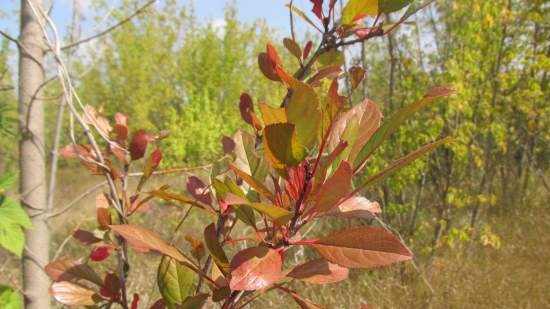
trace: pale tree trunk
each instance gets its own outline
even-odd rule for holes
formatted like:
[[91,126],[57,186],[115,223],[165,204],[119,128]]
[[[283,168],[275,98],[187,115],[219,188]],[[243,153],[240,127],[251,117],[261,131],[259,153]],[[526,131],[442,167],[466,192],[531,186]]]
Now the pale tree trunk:
[[21,0],[21,12],[19,62],[19,117],[21,138],[20,143],[20,190],[22,203],[31,218],[32,228],[26,231],[26,244],[23,259],[23,281],[25,301],[25,309],[46,309],[50,307],[50,299],[48,291],[50,281],[42,268],[49,260],[50,231],[47,224],[46,201],[47,191],[46,187],[45,166],[46,156],[44,144],[44,108],[40,88],[44,81],[43,59],[44,55],[44,43],[41,29],[37,19],[33,13],[29,1],[37,9],[42,8],[42,0]]

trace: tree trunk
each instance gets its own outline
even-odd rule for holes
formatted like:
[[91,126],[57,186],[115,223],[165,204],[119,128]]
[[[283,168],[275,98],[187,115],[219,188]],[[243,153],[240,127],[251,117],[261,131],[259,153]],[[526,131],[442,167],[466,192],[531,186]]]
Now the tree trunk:
[[20,153],[20,187],[21,201],[31,219],[32,227],[26,231],[26,244],[23,257],[23,281],[25,301],[25,309],[46,309],[50,307],[49,286],[49,280],[43,269],[49,258],[50,231],[47,224],[46,203],[47,189],[46,191],[44,132],[44,110],[40,88],[44,81],[43,61],[44,53],[44,45],[42,31],[29,2],[37,9],[42,8],[42,0],[21,0],[21,12],[19,62],[19,95]]

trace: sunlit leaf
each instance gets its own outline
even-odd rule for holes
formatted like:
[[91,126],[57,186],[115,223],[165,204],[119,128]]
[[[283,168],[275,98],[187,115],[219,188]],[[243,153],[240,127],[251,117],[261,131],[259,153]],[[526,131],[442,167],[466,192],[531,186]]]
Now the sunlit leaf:
[[55,299],[59,302],[65,305],[70,307],[87,306],[92,306],[102,299],[95,292],[80,285],[66,281],[54,282],[50,288],[50,292]]
[[316,259],[297,266],[292,269],[286,276],[313,284],[327,284],[339,282],[348,279],[349,269],[336,264],[330,263],[323,259]]
[[160,293],[168,306],[173,306],[181,304],[184,302],[185,298],[189,296],[192,290],[195,276],[194,272],[188,268],[182,265],[174,259],[168,256],[163,256],[159,265],[157,276],[157,281]]
[[400,10],[412,2],[414,1],[412,0],[379,0],[379,12],[387,14],[390,13]]
[[0,285],[0,308],[7,309],[19,309],[23,308],[23,300],[20,294],[12,288],[8,286],[2,285]]
[[275,201],[273,194],[259,181],[254,178],[250,175],[247,174],[235,166],[234,164],[230,163],[228,167],[232,170],[262,196],[273,202]]
[[351,24],[360,19],[369,16],[376,16],[379,10],[378,7],[378,0],[350,0],[346,5],[343,10],[342,15],[342,23],[346,25]]
[[280,254],[275,250],[264,247],[252,247],[238,252],[233,258],[231,262],[231,275],[230,288],[233,290],[258,290],[269,286],[281,279],[282,259]]
[[216,228],[214,222],[213,224],[208,225],[204,231],[204,238],[205,244],[213,260],[218,267],[222,272],[225,276],[230,273],[230,267],[228,259],[223,249],[218,240],[218,236],[216,233]]
[[358,227],[336,232],[315,241],[312,245],[327,261],[349,268],[373,268],[385,266],[395,263],[412,259],[412,253],[397,237],[383,229],[379,228],[365,227]]
[[178,249],[168,244],[158,235],[152,231],[138,225],[126,224],[124,225],[110,225],[109,227],[121,236],[132,246],[137,248],[137,250],[141,252],[146,251],[154,251],[171,257],[181,262],[183,261],[187,262],[190,261],[180,253]]
[[377,214],[381,213],[381,209],[379,203],[375,202],[372,202],[365,198],[360,196],[355,196],[348,199],[343,202],[336,208],[326,213],[326,215],[331,216],[349,218],[371,219]]
[[265,103],[260,103],[259,106],[263,121],[266,126],[271,124],[280,123],[287,123],[288,121],[286,113],[286,110],[283,108],[273,107]]
[[344,53],[334,48],[331,49],[327,51],[326,51],[319,56],[317,60],[320,65],[324,67],[329,66],[342,66],[345,61]]
[[247,205],[270,218],[278,224],[283,225],[289,222],[292,217],[292,213],[286,209],[273,205],[264,204],[260,203],[252,203],[247,200],[234,195],[230,193],[226,198],[226,202],[231,205],[235,205],[236,208],[241,207],[238,205]]
[[320,110],[319,99],[312,87],[305,83],[298,81],[297,80],[291,88],[291,95],[289,101],[286,106],[288,121],[294,125],[296,135],[300,144],[309,149],[313,147],[319,134],[321,117]]
[[299,164],[306,156],[306,149],[299,142],[295,130],[295,125],[288,123],[282,124],[274,124],[266,126],[264,129],[263,142],[264,140],[265,150],[272,164],[276,168],[282,168],[285,166],[294,166]]

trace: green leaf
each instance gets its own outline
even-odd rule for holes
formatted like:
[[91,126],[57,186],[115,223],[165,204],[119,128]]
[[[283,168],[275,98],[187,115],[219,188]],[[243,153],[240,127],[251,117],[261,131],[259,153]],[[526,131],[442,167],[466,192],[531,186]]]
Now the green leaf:
[[16,179],[16,175],[14,174],[6,174],[0,176],[0,193],[7,189],[8,188],[13,185]]
[[454,89],[442,86],[431,88],[422,99],[399,110],[390,118],[384,121],[378,130],[373,134],[357,156],[354,162],[354,169],[355,171],[362,167],[363,165],[372,154],[382,143],[387,137],[398,129],[400,125],[413,116],[413,114],[429,103],[440,97],[448,96],[455,93]]
[[285,46],[289,52],[293,55],[300,61],[301,61],[302,53],[300,46],[293,40],[289,38],[284,38],[283,41],[284,46]]
[[344,25],[348,25],[363,17],[369,16],[373,16],[377,15],[379,11],[378,8],[378,0],[350,0],[346,5],[343,10],[342,15],[342,22]]
[[12,288],[8,286],[0,285],[0,308],[7,309],[21,309],[23,304],[21,295],[18,293]]
[[270,218],[278,224],[283,225],[289,222],[292,217],[292,213],[286,209],[273,205],[258,203],[253,203],[243,198],[236,196],[232,194],[228,194],[226,198],[226,202],[231,205],[233,205],[237,208],[241,207],[241,205],[247,205]]
[[213,260],[223,274],[225,275],[229,274],[230,270],[229,261],[222,247],[218,241],[218,237],[216,234],[216,228],[214,222],[205,228],[204,233],[204,241],[207,248]]
[[259,181],[250,175],[241,170],[236,166],[232,163],[230,163],[228,167],[232,170],[262,196],[263,196],[274,203],[275,199],[272,193]]
[[321,118],[319,98],[312,87],[302,82],[297,81],[291,88],[292,93],[286,108],[288,119],[290,123],[294,124],[297,138],[301,145],[305,146],[306,148],[311,149],[315,144],[319,134]]
[[284,124],[275,124],[269,125],[264,128],[264,133],[263,137],[266,153],[272,164],[275,168],[282,168],[286,166],[296,166],[306,157],[306,149],[299,142],[295,130],[295,125],[288,123]]
[[30,220],[21,206],[15,201],[0,194],[0,245],[9,251],[20,257],[24,249],[25,237],[22,228],[29,228],[32,226]]
[[193,286],[195,276],[193,271],[188,268],[183,266],[176,260],[168,256],[163,256],[158,269],[157,278],[159,290],[169,308],[173,306],[182,304],[189,295]]
[[382,13],[386,13],[386,14],[394,12],[400,10],[414,1],[412,0],[379,0],[378,6],[379,6],[378,12]]
[[319,56],[317,61],[320,65],[324,67],[331,66],[341,66],[345,63],[345,58],[344,53],[334,48],[331,49],[323,53]]

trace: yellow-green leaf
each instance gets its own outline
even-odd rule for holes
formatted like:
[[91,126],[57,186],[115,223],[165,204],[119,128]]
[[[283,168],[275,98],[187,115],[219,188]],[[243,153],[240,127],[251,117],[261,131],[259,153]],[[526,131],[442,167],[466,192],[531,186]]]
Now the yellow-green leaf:
[[266,126],[264,129],[263,139],[266,153],[274,168],[282,168],[286,166],[296,166],[306,157],[306,150],[304,146],[299,143],[295,130],[295,125],[288,123],[282,124],[274,124]]
[[159,290],[163,298],[169,307],[178,305],[183,303],[186,298],[190,293],[193,286],[195,275],[193,271],[188,268],[183,266],[176,260],[168,256],[163,256],[159,265],[157,275],[157,279]]
[[357,20],[363,17],[370,16],[374,16],[378,14],[378,0],[350,0],[346,5],[343,10],[342,15],[342,23],[346,25],[351,24]]

